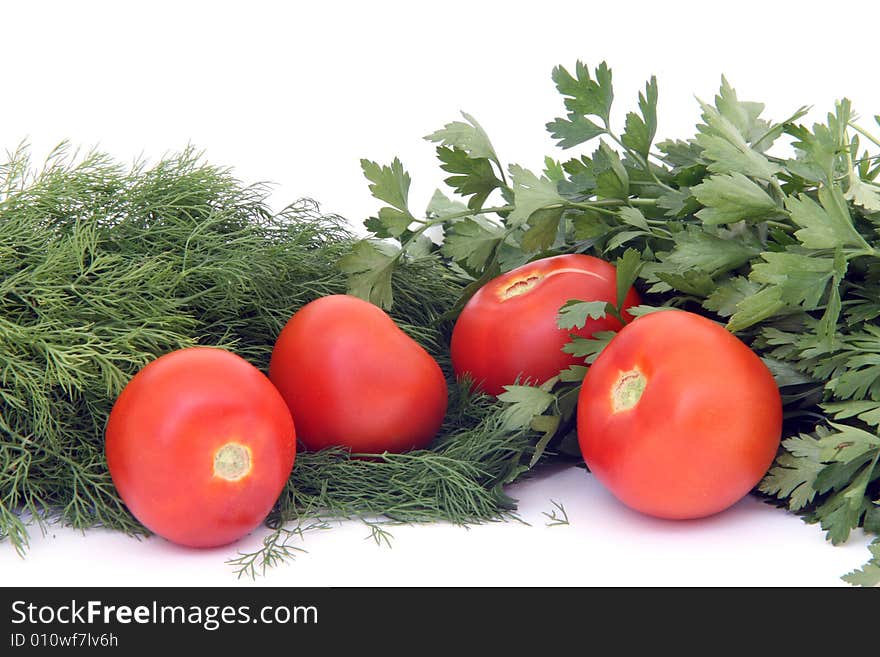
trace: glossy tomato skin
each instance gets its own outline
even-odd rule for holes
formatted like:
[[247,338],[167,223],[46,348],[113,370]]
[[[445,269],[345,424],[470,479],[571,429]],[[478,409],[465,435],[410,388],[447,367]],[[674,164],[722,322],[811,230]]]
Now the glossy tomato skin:
[[331,446],[348,447],[354,453],[400,452],[427,446],[438,431],[446,412],[448,400],[445,377],[436,361],[416,342],[404,333],[385,312],[373,304],[349,295],[330,295],[311,302],[294,314],[282,331],[274,347],[270,363],[270,378],[283,396],[296,420],[299,439],[308,450],[316,450]]
[[[526,380],[536,383],[542,383],[567,367],[583,362],[561,350],[571,334],[589,338],[595,332],[619,329],[621,324],[610,315],[598,320],[588,319],[583,329],[564,330],[557,327],[558,310],[568,300],[616,302],[616,270],[612,264],[595,257],[577,254],[570,254],[541,259],[513,270],[488,282],[470,299],[460,314],[453,331],[451,343],[452,362],[457,377],[467,376],[486,394],[497,395],[503,392],[503,386]],[[630,288],[623,305],[624,309],[640,303],[637,293]]]
[[[771,464],[779,447],[782,424],[782,405],[779,390],[768,368],[748,347],[720,325],[690,312],[670,310],[643,315],[622,329],[590,367],[580,393],[578,407],[578,436],[583,457],[593,474],[623,503],[650,516],[673,519],[699,518],[722,511],[741,499],[761,480]],[[621,394],[621,382],[641,375],[642,396]]]
[[[131,379],[116,401],[106,427],[106,455],[111,476],[119,494],[133,515],[151,531],[173,542],[191,547],[210,547],[231,543],[256,528],[268,514],[289,478],[295,458],[296,442],[293,420],[281,396],[264,374],[239,356],[218,348],[198,347],[171,352],[150,363]],[[228,462],[229,457],[239,457],[239,461]]]

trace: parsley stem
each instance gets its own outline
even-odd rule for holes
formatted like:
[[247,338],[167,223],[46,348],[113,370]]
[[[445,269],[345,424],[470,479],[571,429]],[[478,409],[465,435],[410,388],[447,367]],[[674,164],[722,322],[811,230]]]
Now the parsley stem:
[[502,183],[505,188],[509,187],[507,179],[505,173],[504,168],[501,163],[497,158],[492,158],[492,161],[497,165],[501,178]]
[[846,250],[844,251],[848,259],[858,257],[864,256],[875,257],[880,257],[880,251],[872,247],[862,248],[863,249]]
[[566,206],[583,209],[597,209],[606,207],[631,206],[655,206],[657,202],[656,199],[646,198],[631,198],[626,200],[616,199],[605,199],[592,201],[578,202],[566,202]]
[[788,232],[793,232],[795,229],[795,227],[789,224],[782,222],[770,220],[765,221],[766,225],[781,229],[782,230]]
[[771,188],[774,193],[777,202],[780,206],[784,206],[785,194],[776,178],[772,177],[769,182],[770,182]]
[[865,157],[859,158],[853,160],[853,164],[856,165],[866,162],[871,162],[876,160],[880,160],[880,155],[866,155]]
[[508,205],[500,206],[478,209],[480,210],[471,210],[444,216],[443,219],[445,220],[470,216],[475,215],[495,213],[509,212],[514,210],[516,206],[511,204]]
[[506,205],[475,210],[470,209],[456,213],[446,214],[432,218],[420,219],[414,217],[414,222],[424,227],[417,230],[419,234],[428,228],[445,223],[450,220],[458,219],[477,215],[495,213],[509,212],[515,209],[515,205]]
[[878,146],[880,146],[880,140],[865,129],[854,123],[850,122],[848,125],[868,139],[873,143]]
[[657,185],[670,192],[675,191],[672,187],[661,181],[651,167],[650,163],[644,156],[625,145],[621,138],[611,131],[607,121],[606,122],[606,132],[620,147],[624,149],[629,156],[646,172]]
[[429,229],[435,226],[441,225],[451,220],[483,214],[507,212],[512,211],[516,207],[513,205],[507,205],[474,210],[468,210],[426,219],[415,219],[414,222],[420,226],[412,232],[406,239],[401,240],[401,250],[391,259],[395,262],[399,262],[402,259],[408,245]]

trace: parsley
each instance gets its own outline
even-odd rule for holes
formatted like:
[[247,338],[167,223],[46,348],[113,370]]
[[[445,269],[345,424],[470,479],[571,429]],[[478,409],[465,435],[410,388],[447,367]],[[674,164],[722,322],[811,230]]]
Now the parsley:
[[[658,84],[652,76],[624,118],[622,135],[614,132],[612,71],[604,62],[593,68],[578,61],[572,71],[560,66],[551,71],[565,111],[545,125],[550,134],[569,159],[547,158],[541,174],[500,161],[484,129],[469,115],[430,135],[452,191],[466,198],[469,217],[429,215],[426,221],[444,231],[446,243],[433,249],[449,268],[466,271],[472,280],[455,309],[483,282],[532,258],[559,253],[590,253],[616,262],[619,273],[616,305],[582,299],[570,301],[559,310],[558,325],[568,331],[606,313],[619,317],[623,294],[633,282],[650,306],[683,307],[722,321],[766,361],[782,390],[786,408],[785,437],[778,458],[760,487],[760,492],[821,526],[833,543],[843,542],[857,526],[869,533],[880,533],[880,329],[876,323],[880,315],[880,140],[855,115],[848,99],[837,101],[823,120],[808,126],[801,123],[809,108],[797,107],[779,121],[764,117],[764,104],[741,99],[724,76],[713,102],[698,101],[701,118],[692,135],[656,143]],[[538,431],[543,449],[565,444],[584,366],[568,369],[543,387],[514,386],[501,398],[509,424]],[[563,348],[590,363],[615,334],[605,332],[590,339],[575,337]],[[391,205],[371,238],[391,237],[404,221],[392,211],[406,212],[381,187],[373,195]],[[870,563],[845,578],[852,583],[872,584],[880,577],[880,555],[875,542]],[[400,258],[381,274],[394,277]],[[489,197],[499,197],[496,206],[487,205]]]

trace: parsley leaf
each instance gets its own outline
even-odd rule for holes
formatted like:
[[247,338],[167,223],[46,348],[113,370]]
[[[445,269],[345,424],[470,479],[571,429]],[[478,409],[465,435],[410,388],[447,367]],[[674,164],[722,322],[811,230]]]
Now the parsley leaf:
[[675,247],[672,251],[662,257],[662,261],[675,267],[676,272],[683,273],[690,270],[698,270],[713,276],[736,269],[747,263],[760,253],[759,249],[739,240],[722,238],[695,227],[690,227],[674,234]]
[[465,150],[455,147],[451,148],[443,146],[438,146],[437,153],[441,169],[449,173],[456,174],[445,178],[446,184],[453,188],[455,192],[464,197],[471,197],[467,204],[470,209],[477,210],[481,208],[490,194],[496,189],[503,187],[503,183],[497,176],[489,158],[471,158]]
[[845,195],[848,200],[870,212],[880,212],[880,186],[870,181],[863,181],[856,178],[850,181],[850,185]]
[[543,414],[556,400],[555,396],[550,392],[540,387],[524,385],[507,385],[504,392],[498,395],[498,400],[506,405],[502,411],[503,424],[509,430],[515,430],[530,427],[533,417]]
[[639,252],[635,249],[627,249],[621,257],[616,260],[616,306],[618,314],[622,314],[622,310],[626,296],[638,277],[644,264],[641,259]]
[[716,286],[715,290],[703,301],[703,307],[723,317],[729,317],[737,311],[737,306],[746,299],[756,294],[762,287],[758,284],[753,282],[742,276],[739,276],[725,280]]
[[764,109],[764,103],[740,101],[736,93],[724,75],[722,77],[722,82],[719,92],[715,97],[715,106],[719,114],[727,120],[747,142],[752,143],[758,141],[768,128],[768,123],[759,118]]
[[593,334],[591,338],[575,337],[563,346],[563,351],[578,358],[584,358],[586,363],[592,364],[602,351],[617,334],[615,331],[601,331]]
[[574,299],[566,302],[560,309],[557,316],[557,326],[562,329],[583,329],[588,319],[600,320],[606,316],[608,303],[604,301],[582,301]]
[[467,122],[456,121],[446,124],[443,129],[436,131],[425,137],[428,141],[439,143],[443,146],[463,150],[471,159],[488,159],[498,163],[498,158],[486,132],[472,116],[462,111],[462,116]]
[[447,197],[438,189],[433,194],[426,209],[426,215],[429,220],[455,217],[455,219],[462,219],[470,215],[469,208],[460,202]]
[[628,198],[630,185],[629,175],[618,154],[602,141],[593,157],[594,169],[596,173],[596,194],[602,198],[624,200]]
[[632,113],[627,113],[624,133],[622,139],[623,144],[629,148],[647,158],[657,129],[657,120],[656,109],[658,97],[658,90],[656,77],[652,76],[650,80],[646,85],[645,94],[639,93],[639,108],[642,116]]
[[880,401],[846,401],[842,402],[830,402],[822,404],[822,408],[831,414],[834,419],[838,420],[856,417],[867,424],[877,427],[880,426]]
[[709,161],[708,170],[714,173],[739,173],[769,181],[780,169],[757,150],[753,149],[748,142],[756,131],[766,127],[766,123],[760,122],[757,118],[763,108],[761,104],[747,103],[740,103],[724,78],[721,93],[716,99],[716,108],[701,101],[703,124],[699,125],[696,141],[703,149],[702,156]]
[[620,209],[618,215],[623,222],[640,229],[646,232],[650,232],[650,227],[644,214],[637,208],[628,206]]
[[704,166],[706,163],[702,156],[702,147],[694,140],[664,140],[657,144],[658,149],[663,153],[663,160],[670,165],[677,168],[682,169]]
[[727,324],[727,328],[732,332],[741,331],[750,327],[761,321],[780,313],[787,305],[782,298],[782,289],[773,286],[761,289],[753,294],[746,296],[736,303],[736,311],[731,317]]
[[610,227],[598,214],[586,211],[571,216],[571,223],[575,240],[588,240],[604,236],[609,231]]
[[870,544],[869,549],[872,557],[862,568],[854,570],[845,575],[841,578],[848,583],[859,586],[872,587],[880,586],[880,539],[876,539]]
[[655,276],[675,290],[677,290],[686,294],[701,297],[706,297],[712,292],[715,287],[714,281],[707,273],[697,270],[690,270],[679,273],[675,272],[670,272],[656,271]]
[[640,230],[636,230],[634,231],[622,231],[615,234],[609,239],[605,246],[605,251],[609,252],[639,237],[652,235],[648,231]]
[[577,114],[571,114],[568,119],[558,118],[546,124],[546,128],[551,134],[552,138],[558,140],[558,145],[564,149],[573,147],[590,140],[599,135],[604,134],[606,130],[585,117]]
[[[400,217],[409,217],[408,225],[413,220],[407,205],[409,194],[410,177],[403,167],[399,159],[395,158],[390,166],[381,166],[375,162],[365,159],[361,160],[361,168],[370,183],[370,191],[374,197],[391,205],[392,212],[386,212],[386,217],[393,217],[393,221],[401,221]],[[382,221],[382,212],[378,218]]]
[[538,176],[518,165],[510,165],[509,170],[511,177],[515,208],[509,215],[507,219],[508,224],[512,226],[520,226],[528,222],[533,213],[537,210],[552,205],[564,204],[565,200],[559,193],[555,182],[544,176]]
[[812,501],[816,494],[813,484],[816,476],[824,466],[821,462],[803,458],[798,458],[789,453],[783,453],[777,459],[774,465],[759,485],[759,491],[787,500],[788,508],[794,511],[802,509]]
[[562,206],[557,208],[540,208],[534,211],[529,219],[529,228],[522,237],[521,244],[523,250],[528,253],[549,249],[556,241],[559,230],[560,221],[565,210]]
[[817,249],[829,248],[831,249],[846,246],[868,246],[854,227],[850,213],[846,206],[846,202],[838,187],[830,188],[822,186],[818,193],[820,205],[804,194],[787,197],[785,204],[793,222],[802,227],[795,235],[805,247]]
[[780,292],[780,299],[791,305],[801,305],[810,310],[817,308],[835,271],[835,261],[830,258],[822,258],[790,252],[779,253],[763,252],[760,257],[766,262],[753,264],[750,279],[756,282],[771,285]]
[[761,187],[741,173],[736,172],[728,174],[712,176],[702,183],[691,188],[691,193],[705,207],[696,214],[707,225],[727,224],[745,219],[763,219],[778,213],[780,209],[775,202]]
[[473,271],[480,271],[491,257],[504,235],[504,230],[487,222],[479,222],[471,218],[467,218],[454,224],[447,229],[441,251],[444,255],[457,262],[462,262]]
[[560,66],[553,69],[552,76],[558,90],[564,97],[564,102],[570,120],[573,116],[597,116],[607,126],[610,120],[610,111],[613,99],[612,73],[605,62],[600,63],[594,72],[595,78],[591,78],[590,72],[587,66],[578,60],[573,77],[564,67]]
[[720,134],[704,133],[697,137],[697,141],[703,148],[703,157],[709,160],[708,169],[714,173],[740,173],[769,181],[779,169],[771,164],[765,157],[748,147],[742,139],[737,137],[729,125],[724,123],[724,119],[716,117],[713,121],[714,126],[721,125]]
[[399,250],[395,253],[388,245],[370,240],[362,240],[354,245],[350,253],[339,260],[338,265],[341,271],[348,274],[348,288],[350,294],[371,302],[385,309],[389,309],[393,303],[393,297],[391,285],[391,278],[399,256]]

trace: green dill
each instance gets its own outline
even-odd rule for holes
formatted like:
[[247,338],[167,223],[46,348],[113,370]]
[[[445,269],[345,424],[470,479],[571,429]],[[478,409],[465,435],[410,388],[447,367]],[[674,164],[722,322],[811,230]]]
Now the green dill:
[[[276,336],[295,310],[317,297],[346,291],[346,275],[335,266],[357,244],[338,217],[322,215],[315,203],[304,199],[277,212],[269,210],[267,186],[241,184],[228,170],[211,166],[192,148],[150,166],[140,161],[128,168],[97,152],[79,154],[63,144],[39,168],[32,166],[26,149],[17,150],[0,170],[0,535],[23,554],[29,544],[29,524],[60,523],[82,529],[101,525],[135,535],[148,533],[127,511],[112,485],[103,453],[103,427],[116,396],[135,372],[161,353],[196,344],[229,347],[265,371]],[[502,518],[516,507],[502,487],[523,472],[534,442],[527,432],[501,427],[495,403],[469,396],[450,376],[450,413],[431,450],[358,458],[339,449],[300,454],[291,480],[267,521],[271,529],[259,551],[233,560],[240,574],[253,574],[292,557],[303,548],[296,544],[306,532],[328,528],[326,518],[362,518],[378,543],[390,541],[384,523],[447,520],[458,524]],[[393,317],[405,331],[426,347],[449,373],[447,315],[468,281],[434,257],[410,253],[395,275]]]
[[78,154],[63,144],[38,169],[31,166],[26,149],[18,149],[0,169],[0,452],[0,534],[22,552],[28,545],[27,523],[57,521],[78,528],[104,526],[139,535],[145,532],[122,505],[109,476],[103,454],[103,426],[116,395],[137,370],[159,354],[198,343],[229,347],[263,367],[267,362],[273,339],[294,309],[317,296],[345,290],[340,277],[329,264],[346,250],[350,238],[338,218],[322,216],[313,202],[302,201],[274,214],[267,209],[268,188],[242,185],[226,170],[207,165],[193,148],[149,166],[141,162],[126,168],[100,152]]

